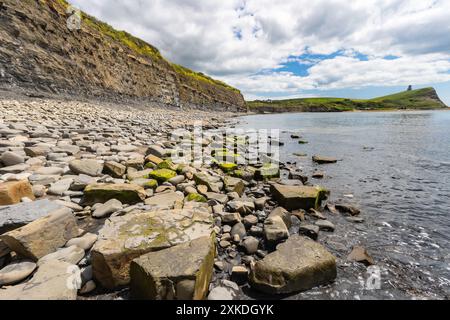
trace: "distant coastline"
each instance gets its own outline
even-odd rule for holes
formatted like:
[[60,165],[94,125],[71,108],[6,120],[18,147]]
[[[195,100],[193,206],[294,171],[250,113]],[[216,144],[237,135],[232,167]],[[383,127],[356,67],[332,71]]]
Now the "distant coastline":
[[259,100],[247,102],[247,112],[259,114],[311,112],[341,112],[364,111],[394,111],[401,110],[405,111],[412,110],[447,110],[450,108],[441,101],[434,88],[422,88],[424,89],[410,90],[391,95],[366,100],[360,99],[332,98],[311,98],[280,100]]

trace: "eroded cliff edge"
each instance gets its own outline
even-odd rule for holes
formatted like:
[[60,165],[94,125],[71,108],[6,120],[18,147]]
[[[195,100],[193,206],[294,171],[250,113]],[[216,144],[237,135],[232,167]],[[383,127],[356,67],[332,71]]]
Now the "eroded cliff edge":
[[160,105],[169,105],[178,107],[236,111],[245,109],[245,103],[240,91],[226,84],[167,61],[155,47],[122,31],[118,31],[88,15],[82,13],[81,30],[70,30],[67,26],[67,20],[73,13],[67,10],[68,4],[63,0],[0,0],[0,87],[9,90],[21,89],[33,92],[44,93],[79,95],[85,97],[109,98],[114,100],[129,99],[140,99]]

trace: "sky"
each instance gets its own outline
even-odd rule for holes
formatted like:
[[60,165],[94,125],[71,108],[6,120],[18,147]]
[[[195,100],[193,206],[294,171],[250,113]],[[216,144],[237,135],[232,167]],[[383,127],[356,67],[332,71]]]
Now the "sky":
[[240,89],[247,100],[264,99],[327,96],[355,98],[370,98],[405,90],[409,84],[416,88],[434,86],[445,104],[450,105],[450,0],[368,0],[360,1],[338,0],[117,0],[69,0],[73,5],[120,30],[124,30],[156,46],[167,59],[226,82]]

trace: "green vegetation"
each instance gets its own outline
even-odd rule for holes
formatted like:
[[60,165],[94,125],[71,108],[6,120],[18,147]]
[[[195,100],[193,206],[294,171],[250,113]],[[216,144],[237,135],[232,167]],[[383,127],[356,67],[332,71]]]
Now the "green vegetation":
[[261,101],[259,100],[247,102],[247,105],[250,111],[257,112],[333,112],[360,110],[386,110],[409,109],[437,109],[447,107],[439,98],[434,88],[425,88],[423,89],[413,90],[367,100],[359,99],[331,98],[311,98],[267,101]]

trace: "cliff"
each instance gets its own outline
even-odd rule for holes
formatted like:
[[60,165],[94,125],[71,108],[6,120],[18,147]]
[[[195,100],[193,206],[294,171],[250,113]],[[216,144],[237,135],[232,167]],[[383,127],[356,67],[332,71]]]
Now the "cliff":
[[335,112],[359,110],[366,110],[421,109],[423,110],[448,108],[440,99],[434,88],[424,88],[399,93],[367,100],[359,99],[331,98],[311,98],[297,99],[281,100],[261,101],[259,100],[247,102],[248,109],[252,112],[262,113],[265,112],[271,113],[292,112]]
[[81,29],[69,30],[67,21],[73,14],[64,0],[0,0],[0,88],[11,90],[19,89],[39,93],[66,94],[117,100],[127,99],[144,100],[155,104],[218,110],[245,110],[245,102],[240,92],[224,83],[188,69],[168,62],[155,47],[122,31],[117,31],[108,25],[84,13],[81,14]]

